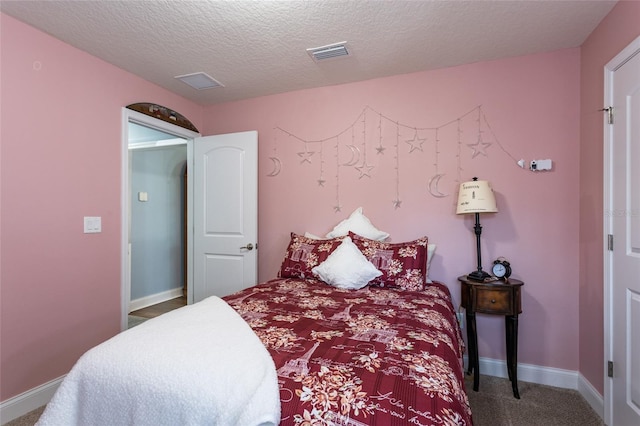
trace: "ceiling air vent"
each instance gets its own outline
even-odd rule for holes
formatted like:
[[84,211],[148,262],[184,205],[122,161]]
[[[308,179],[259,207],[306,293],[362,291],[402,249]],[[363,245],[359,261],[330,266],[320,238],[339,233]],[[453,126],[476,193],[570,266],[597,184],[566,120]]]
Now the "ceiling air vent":
[[348,51],[346,46],[347,42],[346,41],[319,47],[306,49],[308,54],[316,61],[321,61],[350,55],[349,51]]
[[198,73],[187,74],[174,77],[178,79],[192,87],[199,90],[209,89],[219,87],[224,87],[224,85],[217,81],[207,74],[203,72],[196,72]]

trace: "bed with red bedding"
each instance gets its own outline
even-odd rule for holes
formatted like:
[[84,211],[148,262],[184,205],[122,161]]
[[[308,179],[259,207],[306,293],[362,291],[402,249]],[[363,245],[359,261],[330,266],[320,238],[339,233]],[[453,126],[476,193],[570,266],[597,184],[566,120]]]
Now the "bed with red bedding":
[[448,290],[445,285],[434,281],[421,291],[368,286],[356,290],[335,288],[317,279],[281,278],[264,283],[224,298],[248,323],[271,354],[277,370],[281,403],[281,424],[330,425],[472,425],[471,414],[464,385],[462,360],[463,344]]
[[[428,279],[429,249],[427,237],[403,243],[385,243],[388,234],[373,230],[359,208],[351,215],[359,220],[338,234],[320,240],[292,234],[277,278],[222,298],[213,296],[160,316],[117,335],[86,352],[66,376],[39,421],[38,425],[197,425],[204,424],[253,426],[300,425],[472,425],[472,419],[463,377],[463,342],[447,286]],[[362,226],[371,239],[349,231]]]

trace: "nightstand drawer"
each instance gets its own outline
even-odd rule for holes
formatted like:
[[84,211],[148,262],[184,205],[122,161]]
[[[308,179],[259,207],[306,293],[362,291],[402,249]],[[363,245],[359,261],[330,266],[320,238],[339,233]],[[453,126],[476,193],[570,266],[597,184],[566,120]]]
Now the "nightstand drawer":
[[492,289],[477,287],[475,293],[476,298],[475,303],[475,310],[480,313],[501,314],[509,315],[513,313],[513,309],[511,296],[512,292],[508,289]]

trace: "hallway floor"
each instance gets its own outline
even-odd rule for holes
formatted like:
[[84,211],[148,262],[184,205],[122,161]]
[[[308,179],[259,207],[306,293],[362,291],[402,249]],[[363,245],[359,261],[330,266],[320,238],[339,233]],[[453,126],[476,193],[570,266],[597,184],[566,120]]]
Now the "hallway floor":
[[187,304],[185,295],[184,296],[173,299],[154,305],[134,311],[130,312],[129,315],[138,317],[147,318],[153,318],[170,311],[184,306]]

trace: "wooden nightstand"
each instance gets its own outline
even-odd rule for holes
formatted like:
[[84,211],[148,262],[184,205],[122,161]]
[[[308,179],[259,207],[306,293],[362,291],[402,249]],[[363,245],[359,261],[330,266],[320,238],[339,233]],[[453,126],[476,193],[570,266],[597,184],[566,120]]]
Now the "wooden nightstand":
[[467,374],[474,373],[474,392],[479,390],[479,358],[477,340],[476,313],[480,313],[505,316],[507,359],[508,376],[512,384],[514,398],[520,398],[517,386],[517,358],[518,336],[518,314],[522,313],[521,304],[521,287],[525,284],[521,281],[509,278],[507,282],[500,280],[486,283],[469,280],[466,275],[458,278],[461,284],[461,305],[466,311],[467,326],[468,354],[469,360]]

